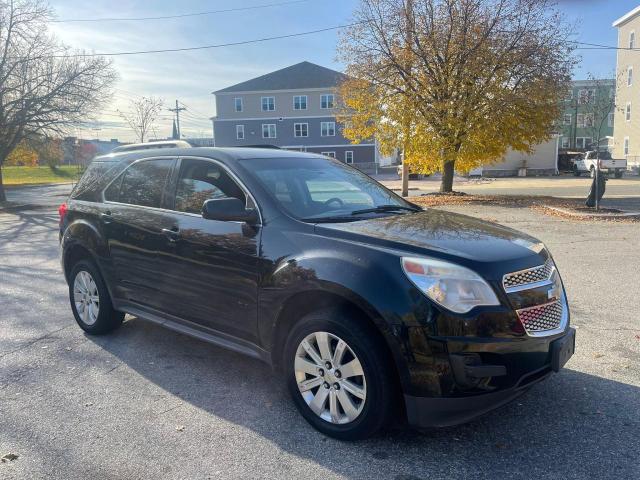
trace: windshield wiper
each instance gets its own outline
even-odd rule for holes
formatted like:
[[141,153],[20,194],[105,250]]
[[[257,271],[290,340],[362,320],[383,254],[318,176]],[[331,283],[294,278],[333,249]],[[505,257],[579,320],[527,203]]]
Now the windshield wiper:
[[401,210],[403,210],[415,212],[422,211],[422,209],[416,207],[412,207],[399,205],[379,205],[371,208],[356,210],[352,212],[351,211],[351,215],[357,215],[369,213],[378,213],[391,212]]
[[304,222],[311,223],[329,223],[352,222],[358,220],[350,216],[329,216],[325,217],[307,217],[299,219]]

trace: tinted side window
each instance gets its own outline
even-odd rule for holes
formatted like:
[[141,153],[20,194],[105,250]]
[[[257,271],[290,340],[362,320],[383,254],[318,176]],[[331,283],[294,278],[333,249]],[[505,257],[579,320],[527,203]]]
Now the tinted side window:
[[104,193],[104,197],[106,201],[118,202],[119,198],[120,188],[124,174],[120,174],[109,186]]
[[88,201],[100,201],[100,193],[105,184],[113,177],[120,168],[118,162],[112,161],[93,161],[87,168],[80,180],[71,193],[71,198]]
[[220,167],[214,163],[202,160],[184,159],[181,163],[180,171],[177,183],[175,203],[175,210],[190,213],[200,214],[204,201],[211,199],[222,198],[237,198],[246,204],[246,196],[243,191],[229,175]]
[[148,160],[137,163],[129,167],[123,174],[121,182],[118,201],[121,203],[152,207],[161,207],[163,194],[174,160],[172,159],[160,159],[158,160]]

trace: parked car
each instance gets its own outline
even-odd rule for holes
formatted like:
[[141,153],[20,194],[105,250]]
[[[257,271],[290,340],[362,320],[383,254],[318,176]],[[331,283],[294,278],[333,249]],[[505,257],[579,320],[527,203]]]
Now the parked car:
[[609,151],[588,151],[583,154],[575,158],[573,162],[573,172],[575,176],[579,176],[583,173],[588,173],[593,179],[598,163],[598,158],[600,161],[600,171],[606,174],[614,174],[616,178],[621,178],[624,172],[627,168],[627,163],[626,159],[613,159]]
[[[420,179],[424,177],[428,177],[431,175],[417,172],[414,168],[410,167],[409,168],[409,179]],[[402,173],[403,167],[402,163],[397,166],[397,173],[398,177],[402,178]]]
[[345,440],[368,437],[393,420],[404,419],[418,427],[455,425],[512,400],[562,367],[574,351],[575,331],[569,325],[569,309],[560,275],[548,249],[536,239],[506,227],[439,210],[422,210],[350,166],[322,156],[281,150],[233,148],[191,148],[152,150],[96,157],[60,211],[61,262],[69,289],[71,310],[79,326],[89,334],[105,334],[119,327],[126,313],[269,363],[286,383],[293,401],[305,419],[324,434]]

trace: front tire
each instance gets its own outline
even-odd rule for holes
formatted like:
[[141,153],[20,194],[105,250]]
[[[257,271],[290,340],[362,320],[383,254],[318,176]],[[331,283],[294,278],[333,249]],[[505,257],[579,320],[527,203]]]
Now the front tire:
[[623,171],[621,170],[615,170],[615,172],[614,174],[615,178],[622,178],[623,175]]
[[285,344],[283,362],[283,369],[289,391],[296,406],[304,418],[315,428],[326,435],[343,440],[356,440],[366,438],[374,434],[388,423],[391,417],[397,387],[390,367],[391,359],[387,358],[385,346],[376,333],[345,312],[337,309],[325,309],[305,315],[293,328]]
[[99,271],[93,262],[86,260],[81,260],[74,265],[69,276],[69,296],[72,310],[76,321],[81,328],[88,333],[96,335],[108,333],[119,327],[124,319],[124,313],[114,310],[111,301],[108,290]]

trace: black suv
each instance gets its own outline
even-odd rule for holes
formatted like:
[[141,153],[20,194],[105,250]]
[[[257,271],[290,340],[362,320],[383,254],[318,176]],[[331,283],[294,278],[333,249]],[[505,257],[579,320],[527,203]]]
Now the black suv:
[[322,156],[282,150],[242,148],[154,149],[96,157],[60,212],[62,262],[74,315],[80,327],[90,334],[104,334],[120,326],[126,313],[259,359],[284,372],[292,398],[302,415],[317,429],[335,438],[356,439],[371,435],[394,418],[405,418],[416,427],[443,426],[464,422],[520,395],[536,382],[559,370],[573,353],[576,332],[569,326],[569,311],[562,283],[551,255],[541,242],[514,230],[461,215],[435,210],[423,211],[352,167]]

